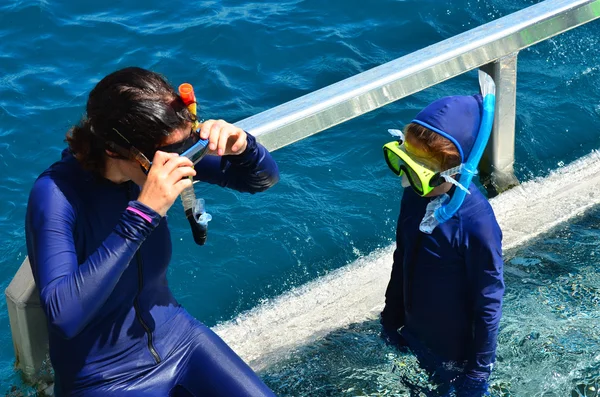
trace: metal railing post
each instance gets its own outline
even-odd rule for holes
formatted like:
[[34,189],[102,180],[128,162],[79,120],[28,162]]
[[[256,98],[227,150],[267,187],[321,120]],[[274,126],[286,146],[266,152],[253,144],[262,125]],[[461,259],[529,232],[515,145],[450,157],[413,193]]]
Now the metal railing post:
[[496,85],[496,107],[492,133],[480,165],[481,181],[488,191],[489,196],[492,197],[519,184],[519,182],[515,176],[513,167],[514,161],[515,137],[517,60],[518,53],[516,52],[491,63],[480,67],[494,79]]

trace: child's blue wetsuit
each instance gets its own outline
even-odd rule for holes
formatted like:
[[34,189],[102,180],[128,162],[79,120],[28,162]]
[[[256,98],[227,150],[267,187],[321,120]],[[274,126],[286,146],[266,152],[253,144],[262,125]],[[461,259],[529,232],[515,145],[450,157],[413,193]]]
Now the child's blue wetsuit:
[[441,365],[448,369],[450,361],[456,363],[444,381],[463,372],[474,378],[487,380],[495,355],[504,289],[501,241],[502,235],[489,202],[472,183],[461,207],[450,220],[437,226],[430,235],[419,232],[419,225],[432,198],[419,197],[411,188],[404,190],[398,223],[392,275],[386,293],[386,305],[382,315],[382,323],[386,329],[392,330],[402,327],[402,335],[427,369],[440,373]]
[[[132,182],[116,184],[85,171],[69,151],[65,149],[62,159],[51,166],[36,181],[31,192],[27,211],[26,230],[28,255],[49,327],[50,354],[56,377],[55,392],[56,396],[275,396],[249,367],[212,331],[187,313],[177,302],[168,286],[166,275],[172,251],[167,220],[136,200],[141,189]],[[275,184],[279,178],[277,166],[267,150],[248,135],[248,147],[240,156],[207,156],[196,167],[197,179],[244,192],[260,192]]]

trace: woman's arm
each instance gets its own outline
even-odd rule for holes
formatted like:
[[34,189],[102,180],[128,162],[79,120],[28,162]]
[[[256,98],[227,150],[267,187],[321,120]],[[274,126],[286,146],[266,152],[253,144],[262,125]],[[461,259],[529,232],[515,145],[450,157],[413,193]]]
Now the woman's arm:
[[201,160],[195,167],[197,173],[195,179],[233,189],[242,192],[254,193],[264,191],[278,182],[279,178],[279,171],[276,163],[267,149],[260,145],[252,135],[247,134],[247,145],[245,150],[238,155],[227,155],[220,157],[210,155]]
[[50,176],[45,176],[37,180],[31,192],[27,209],[26,224],[26,236],[28,253],[35,281],[40,293],[42,307],[52,327],[67,339],[75,337],[94,318],[109,296],[143,241],[158,224],[161,218],[156,212],[136,201],[130,202],[113,231],[83,263],[78,263],[74,240],[75,225],[78,214],[61,189]]

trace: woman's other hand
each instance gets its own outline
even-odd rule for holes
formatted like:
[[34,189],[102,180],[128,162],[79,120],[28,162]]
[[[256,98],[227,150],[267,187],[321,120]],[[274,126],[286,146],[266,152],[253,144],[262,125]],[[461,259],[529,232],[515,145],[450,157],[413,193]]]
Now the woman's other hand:
[[223,120],[208,120],[201,124],[200,138],[209,140],[209,149],[213,154],[217,154],[218,156],[229,155],[239,155],[246,149],[247,143],[247,135],[245,131]]
[[189,177],[195,176],[196,172],[193,167],[193,163],[187,158],[174,153],[169,153],[157,151],[154,157],[151,168],[137,200],[146,205],[164,217],[168,210],[184,189],[192,186],[192,181]]

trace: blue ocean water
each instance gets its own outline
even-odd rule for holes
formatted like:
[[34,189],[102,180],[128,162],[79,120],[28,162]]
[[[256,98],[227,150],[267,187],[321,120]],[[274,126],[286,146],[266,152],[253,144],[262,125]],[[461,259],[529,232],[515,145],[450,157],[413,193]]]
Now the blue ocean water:
[[[108,0],[100,3],[38,0],[0,3],[0,165],[4,168],[0,184],[0,284],[4,290],[26,255],[23,225],[28,192],[36,176],[61,155],[65,131],[82,117],[88,92],[101,77],[119,68],[135,64],[163,73],[174,85],[187,81],[195,85],[203,117],[236,121],[531,5],[538,1],[429,0],[413,1],[373,0],[367,4],[355,0],[242,2],[238,1],[161,2],[154,0],[139,3]],[[281,169],[281,182],[266,193],[253,196],[196,184],[197,195],[204,197],[213,217],[206,247],[194,245],[178,202],[169,213],[174,249],[169,281],[180,302],[195,316],[210,326],[230,319],[293,288],[324,275],[392,242],[401,190],[381,159],[381,147],[388,139],[387,128],[403,126],[422,107],[439,96],[477,91],[476,75],[472,72],[414,95],[273,153]],[[520,52],[518,64],[516,172],[521,181],[545,174],[598,148],[600,135],[600,69],[599,25],[596,21]],[[566,261],[561,271],[550,266],[542,278],[563,289],[570,285],[564,274],[590,275],[599,270],[598,262],[588,261],[598,236],[594,215],[590,216],[586,233],[560,237],[566,227],[525,249],[534,252],[524,256],[552,256],[552,263]],[[20,382],[12,366],[14,361],[5,302],[0,299],[0,391]],[[280,395],[318,395],[326,384],[285,383],[285,363],[264,373],[269,383]],[[519,310],[520,285],[517,281],[507,297],[505,345],[514,348],[509,321]],[[519,381],[499,363],[499,377],[518,389]],[[563,395],[564,385],[537,387],[526,389]],[[579,293],[586,298],[600,287],[593,277]],[[349,335],[367,337],[374,324],[363,324]],[[579,245],[581,262],[572,261],[567,254],[575,241]],[[300,356],[293,365],[311,375],[310,364]],[[598,301],[590,300],[581,313],[598,313]],[[339,385],[353,382],[343,372],[332,379]],[[369,388],[346,395],[368,395],[377,391]],[[542,348],[521,353],[533,359]],[[318,344],[310,348],[326,355],[326,349]],[[595,368],[582,354],[580,364]],[[548,374],[539,371],[537,384]],[[555,257],[554,250],[567,256]]]

